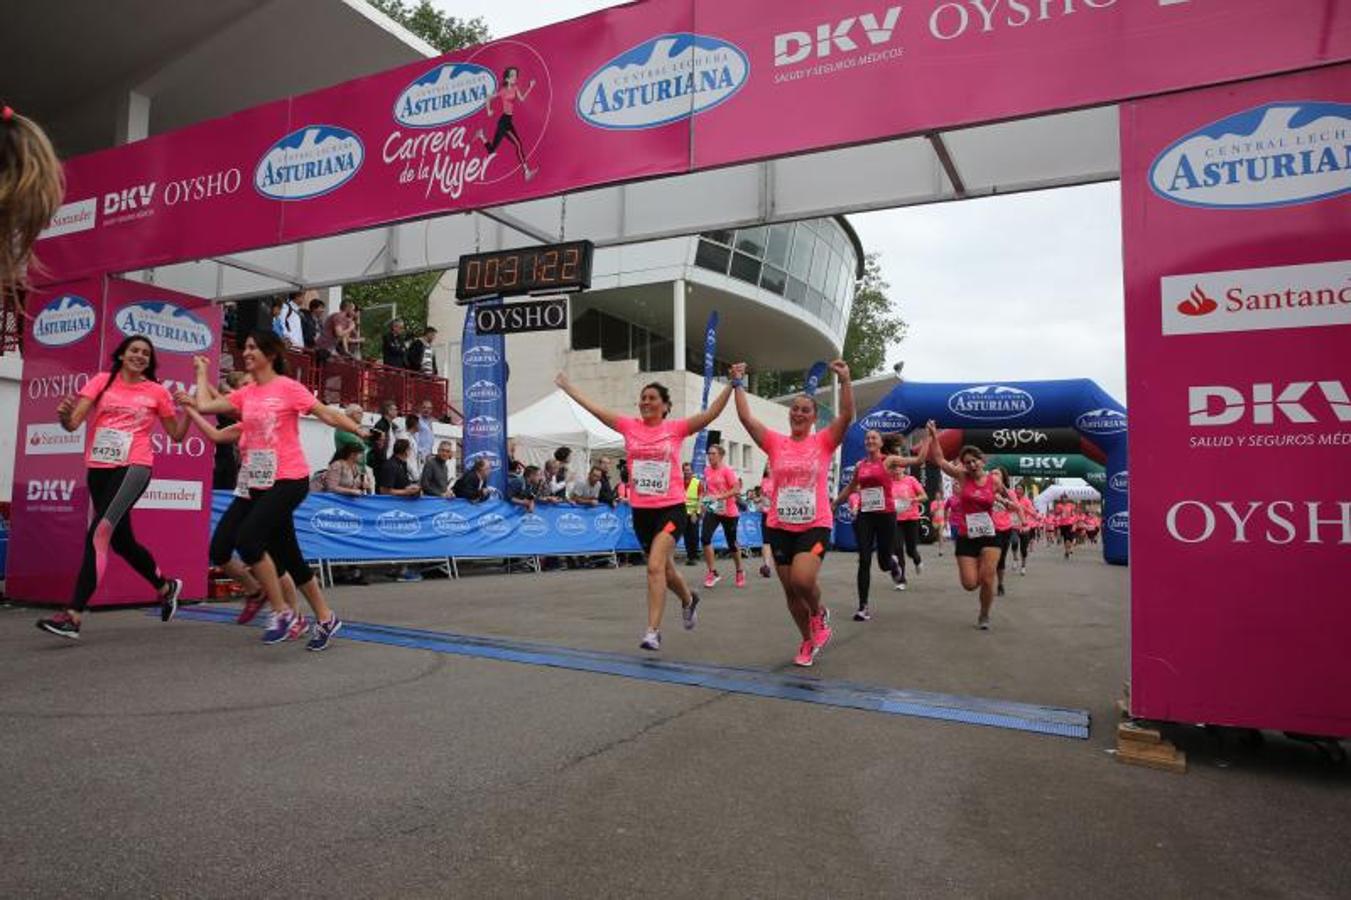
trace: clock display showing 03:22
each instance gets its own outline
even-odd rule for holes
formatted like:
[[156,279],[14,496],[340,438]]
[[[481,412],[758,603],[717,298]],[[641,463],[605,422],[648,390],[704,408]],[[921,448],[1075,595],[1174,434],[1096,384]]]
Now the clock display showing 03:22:
[[586,290],[590,285],[593,245],[588,240],[567,243],[461,256],[458,265],[456,295],[458,300],[463,301],[492,296],[505,297],[552,291]]

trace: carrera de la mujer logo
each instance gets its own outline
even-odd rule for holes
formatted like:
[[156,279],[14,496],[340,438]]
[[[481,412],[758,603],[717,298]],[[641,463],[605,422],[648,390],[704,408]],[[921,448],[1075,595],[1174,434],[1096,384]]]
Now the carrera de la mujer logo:
[[747,83],[751,69],[747,55],[736,45],[715,37],[689,33],[674,33],[655,37],[610,60],[584,81],[576,99],[576,113],[583,121],[600,128],[626,130],[653,128],[704,113],[734,96]]

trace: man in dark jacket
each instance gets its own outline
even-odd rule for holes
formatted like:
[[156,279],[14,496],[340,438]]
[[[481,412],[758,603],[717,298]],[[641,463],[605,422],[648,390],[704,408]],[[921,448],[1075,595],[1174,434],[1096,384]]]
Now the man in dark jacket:
[[408,346],[404,323],[402,319],[393,319],[383,339],[382,350],[382,360],[385,366],[403,369],[407,367],[407,356]]
[[473,502],[481,502],[490,498],[490,489],[486,483],[491,470],[490,464],[487,459],[479,458],[468,471],[457,480],[452,489],[455,497]]
[[412,371],[431,376],[440,375],[432,348],[437,332],[435,328],[427,327],[422,336],[413,340],[408,346],[407,357],[407,368]]

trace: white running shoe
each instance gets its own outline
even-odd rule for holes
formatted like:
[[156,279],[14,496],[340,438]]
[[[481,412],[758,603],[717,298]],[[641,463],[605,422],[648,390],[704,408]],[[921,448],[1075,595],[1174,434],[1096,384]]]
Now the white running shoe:
[[641,649],[652,651],[660,651],[661,638],[659,631],[653,630],[647,630],[644,638],[640,644]]
[[978,617],[977,628],[983,631],[989,631],[991,628],[990,620],[988,615],[982,615]]
[[895,591],[907,591],[907,583],[904,579],[902,581],[895,583]]

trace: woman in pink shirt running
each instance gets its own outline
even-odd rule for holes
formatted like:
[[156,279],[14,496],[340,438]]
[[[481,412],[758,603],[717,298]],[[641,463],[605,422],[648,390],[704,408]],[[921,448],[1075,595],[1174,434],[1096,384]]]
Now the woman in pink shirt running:
[[162,621],[169,621],[175,613],[183,581],[163,577],[150,552],[137,542],[132,529],[131,510],[150,482],[154,457],[150,436],[157,420],[175,442],[181,441],[187,430],[187,419],[176,417],[173,401],[167,389],[156,380],[155,346],[145,337],[135,336],[124,339],[112,353],[112,369],[89,380],[76,396],[63,399],[57,409],[62,428],[71,433],[88,423],[85,454],[86,478],[93,512],[85,539],[83,559],[69,608],[37,622],[37,628],[62,637],[78,640],[84,612],[106,569],[109,549],[121,556],[139,575],[155,587],[160,601]]
[[[922,484],[904,468],[894,473],[894,482],[892,491],[898,530],[896,554],[904,576],[907,556],[914,564],[916,574],[922,573],[922,559],[918,550],[920,521],[928,496]],[[884,442],[884,451],[892,455],[900,451],[901,436],[896,436],[889,442]]]
[[180,402],[194,404],[199,412],[237,415],[242,426],[243,461],[236,499],[218,523],[212,542],[213,555],[223,548],[237,552],[264,590],[273,614],[262,640],[270,645],[297,637],[296,619],[284,601],[278,573],[289,572],[310,604],[317,620],[306,649],[324,651],[343,623],[328,606],[299,547],[294,528],[294,513],[309,492],[310,471],[299,440],[299,416],[309,413],[330,426],[366,437],[367,431],[343,413],[321,403],[307,388],[286,375],[285,345],[271,332],[256,331],[246,339],[242,362],[253,381],[226,396],[211,398],[205,358],[197,358],[197,399],[180,394]]
[[830,363],[841,388],[838,416],[822,431],[812,432],[818,415],[814,397],[805,393],[794,398],[789,409],[789,434],[772,431],[752,415],[744,389],[745,363],[733,367],[737,414],[753,440],[768,455],[774,481],[773,503],[767,511],[763,532],[771,550],[790,613],[802,639],[793,663],[808,667],[831,638],[828,611],[821,601],[818,574],[830,541],[833,513],[827,484],[833,456],[853,420],[855,406],[849,368],[843,360]]
[[515,128],[513,118],[515,103],[525,101],[535,85],[534,79],[523,91],[518,87],[519,71],[517,67],[511,66],[504,69],[502,86],[493,97],[488,100],[486,106],[486,114],[491,119],[493,115],[493,98],[501,104],[501,111],[492,141],[487,140],[482,128],[478,130],[476,136],[485,146],[488,153],[495,153],[501,143],[505,139],[510,141],[515,150],[526,181],[532,180],[538,169],[532,170],[528,164],[522,142]]
[[707,447],[707,463],[702,481],[705,511],[701,532],[701,542],[707,570],[703,587],[711,589],[722,579],[715,567],[716,557],[712,542],[717,529],[721,527],[735,566],[735,586],[743,589],[747,584],[737,537],[740,511],[736,501],[741,485],[739,474],[725,464],[723,447],[717,443]]
[[590,413],[624,437],[629,476],[633,526],[647,560],[647,589],[648,625],[639,647],[652,651],[660,650],[666,589],[670,589],[681,600],[683,628],[692,630],[697,622],[698,593],[692,592],[673,563],[677,539],[684,535],[687,520],[686,489],[681,469],[682,440],[703,430],[721,414],[733,391],[730,383],[705,411],[684,419],[668,420],[672,405],[668,388],[653,381],[642,388],[638,403],[639,417],[626,417],[593,402],[573,386],[565,373],[559,372],[554,383]]

